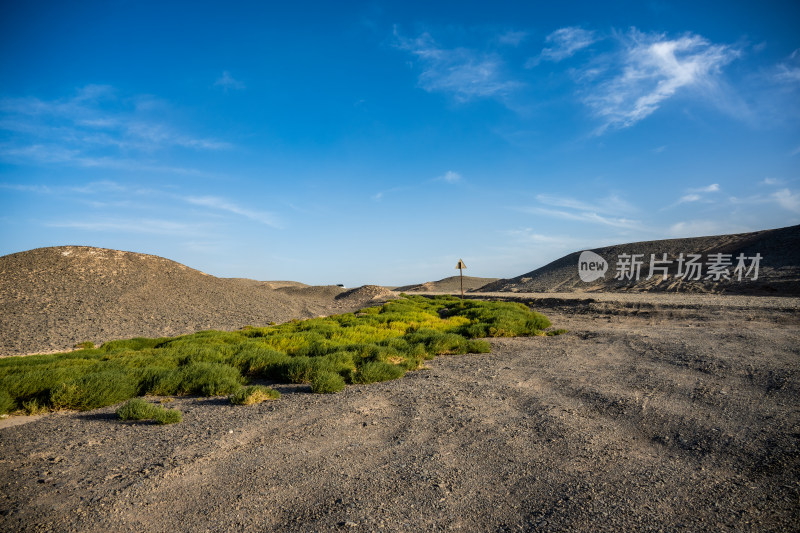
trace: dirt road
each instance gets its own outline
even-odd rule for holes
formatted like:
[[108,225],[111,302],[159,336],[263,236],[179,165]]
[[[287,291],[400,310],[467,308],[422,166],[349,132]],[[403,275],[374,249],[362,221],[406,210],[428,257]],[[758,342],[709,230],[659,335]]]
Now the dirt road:
[[7,531],[360,531],[675,530],[792,530],[800,523],[800,321],[799,299],[749,299],[740,297],[691,301],[680,295],[594,300],[548,296],[536,305],[558,326],[571,330],[563,336],[493,340],[492,354],[440,357],[398,381],[351,387],[336,395],[311,395],[306,387],[278,385],[284,396],[276,402],[248,407],[231,406],[222,398],[177,398],[168,405],[184,411],[183,423],[165,426],[117,421],[112,407],[85,413],[57,413],[25,424],[0,429],[0,529]]

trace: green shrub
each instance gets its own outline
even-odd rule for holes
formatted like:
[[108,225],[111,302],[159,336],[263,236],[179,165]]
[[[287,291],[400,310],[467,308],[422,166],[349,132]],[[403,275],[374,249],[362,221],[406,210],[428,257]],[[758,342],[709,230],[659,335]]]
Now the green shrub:
[[279,380],[281,368],[289,361],[290,357],[283,353],[270,348],[256,341],[248,341],[240,345],[235,355],[230,358],[230,364],[238,369],[242,374],[246,374],[267,377]]
[[181,377],[179,389],[179,393],[194,393],[206,396],[213,396],[231,393],[238,389],[243,382],[243,378],[236,368],[222,364],[201,362],[190,364],[179,370]]
[[36,415],[42,413],[46,411],[46,407],[40,404],[36,398],[34,398],[29,400],[22,403],[22,407],[27,415]]
[[363,365],[353,374],[352,379],[353,383],[365,384],[390,380],[400,378],[405,374],[405,370],[399,366],[381,362],[368,362]]
[[182,414],[179,410],[175,409],[168,409],[158,406],[154,414],[153,418],[158,424],[162,425],[174,423],[178,423],[182,421]]
[[238,405],[253,405],[268,400],[274,400],[280,398],[280,393],[272,388],[260,385],[252,385],[254,386],[243,387],[230,396],[231,403]]
[[480,339],[471,339],[467,341],[467,353],[489,353],[491,350],[491,345],[487,341]]
[[51,389],[49,399],[50,404],[53,409],[65,409],[88,410],[114,404],[134,396],[138,389],[138,379],[129,372],[119,368],[112,368],[105,371],[87,374],[75,379],[66,381]]
[[116,414],[123,420],[153,420],[160,424],[167,424],[180,422],[182,419],[182,413],[175,409],[167,409],[159,405],[152,404],[141,398],[133,398],[116,410]]
[[121,420],[140,420],[152,418],[157,407],[154,405],[141,398],[133,398],[115,411]]
[[205,396],[213,396],[231,393],[240,388],[243,381],[242,376],[236,368],[218,363],[199,362],[201,363],[191,363],[175,369],[154,368],[144,374],[139,389],[139,393],[158,395],[193,394],[199,394]]
[[313,393],[319,393],[324,394],[331,393],[335,393],[345,388],[345,382],[340,374],[329,371],[318,371],[311,382],[311,389]]
[[284,367],[284,378],[291,383],[296,383],[300,384],[305,383],[310,383],[313,377],[314,369],[312,358],[305,356],[293,356]]
[[7,390],[0,389],[0,415],[8,413],[15,409],[15,403],[13,399],[10,395]]

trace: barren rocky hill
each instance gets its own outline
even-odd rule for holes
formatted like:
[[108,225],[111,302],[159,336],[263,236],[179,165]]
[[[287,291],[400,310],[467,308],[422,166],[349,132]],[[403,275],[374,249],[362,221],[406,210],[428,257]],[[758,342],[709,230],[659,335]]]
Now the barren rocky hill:
[[[460,276],[452,276],[436,281],[398,287],[395,290],[399,292],[448,292],[459,291],[461,286]],[[463,287],[465,292],[469,291],[473,291],[489,283],[495,282],[499,278],[491,278],[463,276]]]
[[265,282],[246,279],[218,278],[158,256],[82,246],[65,246],[37,249],[0,257],[0,356],[69,349],[77,343],[90,341],[96,344],[118,338],[172,336],[208,329],[234,330],[250,324],[254,326],[353,310],[374,299],[377,294],[362,291],[342,296],[345,291],[336,286],[315,287],[293,282]]
[[[603,276],[591,282],[584,282],[579,275],[579,260],[582,252],[575,252],[533,271],[511,279],[502,279],[481,288],[480,292],[539,292],[648,291],[792,295],[800,294],[800,225],[791,227],[740,234],[651,241],[623,244],[590,250],[607,262],[607,270]],[[654,269],[653,276],[648,279],[651,265],[666,268],[666,280],[658,268]],[[696,255],[696,270],[689,264],[690,254]],[[737,272],[739,254],[743,254],[743,269]],[[637,281],[635,261],[641,261]],[[754,262],[758,263],[757,278],[755,273]],[[729,279],[714,272],[724,272]],[[760,260],[754,260],[758,253]],[[663,254],[667,254],[665,263]]]

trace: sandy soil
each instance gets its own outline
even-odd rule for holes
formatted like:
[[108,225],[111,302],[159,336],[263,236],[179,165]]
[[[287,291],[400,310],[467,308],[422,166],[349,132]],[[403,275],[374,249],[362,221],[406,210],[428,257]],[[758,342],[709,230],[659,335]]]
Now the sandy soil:
[[278,385],[284,396],[274,403],[238,408],[219,398],[178,397],[169,404],[184,411],[183,423],[167,426],[120,422],[111,407],[85,413],[58,413],[0,431],[0,530],[11,531],[376,531],[462,531],[795,530],[800,522],[800,299],[650,295],[527,296],[559,326],[571,330],[564,336],[493,340],[492,354],[442,357],[398,381],[349,388],[333,396],[309,395],[307,387]]

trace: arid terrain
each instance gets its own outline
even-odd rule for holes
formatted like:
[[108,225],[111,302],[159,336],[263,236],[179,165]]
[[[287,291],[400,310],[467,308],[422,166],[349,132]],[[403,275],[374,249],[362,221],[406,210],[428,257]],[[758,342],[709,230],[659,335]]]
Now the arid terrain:
[[158,256],[83,246],[64,246],[38,249],[0,257],[0,356],[71,350],[77,343],[92,342],[97,345],[120,338],[174,336],[207,329],[236,330],[248,325],[257,326],[350,311],[394,295],[392,291],[381,287],[366,286],[348,290],[335,286],[309,286],[302,283],[282,281],[260,281],[238,278],[218,278]]
[[491,354],[440,357],[400,380],[350,387],[335,395],[312,395],[306,386],[276,385],[284,397],[274,402],[247,407],[230,405],[224,398],[179,397],[168,403],[184,412],[183,422],[166,426],[118,421],[112,407],[86,412],[61,412],[0,430],[0,529],[7,531],[436,531],[649,531],[795,531],[800,518],[800,298],[667,294],[509,295],[531,304],[570,332],[561,336],[493,340]]
[[[725,294],[791,295],[800,296],[800,225],[749,233],[651,241],[620,244],[591,250],[607,262],[608,271],[600,278],[590,282],[582,281],[577,270],[581,252],[577,251],[532,271],[510,279],[501,279],[477,289],[481,292],[665,292]],[[716,258],[729,265],[723,268],[725,275],[715,276],[710,268]],[[690,254],[698,256],[699,270],[693,270],[678,261],[682,258],[689,260]],[[631,264],[635,255],[640,263],[638,275],[623,265],[619,276],[619,262]],[[650,278],[650,265],[667,267],[666,278],[660,270],[654,269]],[[740,255],[744,258],[742,274],[735,273]],[[755,256],[760,256],[757,273],[752,269]]]
[[463,283],[463,288],[465,292],[469,292],[474,291],[490,283],[498,281],[498,278],[487,278],[481,277],[463,276],[463,280],[458,276],[452,276],[437,281],[396,287],[394,290],[398,292],[407,292],[411,293],[422,292],[422,293],[431,292],[459,293]]
[[[466,297],[520,301],[549,316],[555,327],[569,330],[561,336],[491,339],[492,353],[439,357],[396,381],[350,386],[335,395],[311,394],[307,385],[271,384],[284,395],[278,400],[252,406],[234,406],[224,397],[149,398],[183,411],[183,422],[169,425],[120,421],[114,407],[0,420],[0,531],[605,531],[794,531],[800,518],[800,297],[718,294],[728,289],[678,284],[665,292],[652,284],[632,288],[601,285],[582,291],[577,283],[576,253],[530,274],[492,283]],[[216,278],[160,257],[87,247],[57,247],[0,257],[0,356],[69,349],[77,342],[180,334],[208,328],[231,329],[354,310],[398,295],[385,287],[315,287],[295,282]],[[701,250],[762,250],[771,257],[760,292],[795,293],[796,227],[764,233],[672,242],[670,252],[705,243]],[[458,291],[457,277],[401,288],[429,294]],[[486,278],[470,278],[469,289],[478,288]],[[545,293],[527,293],[526,288],[542,286]]]

